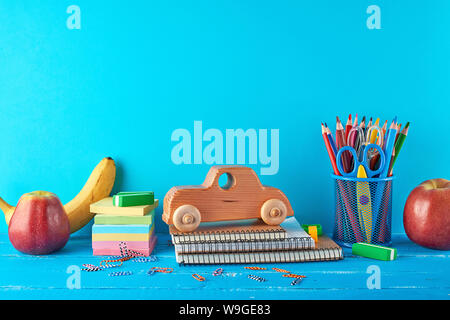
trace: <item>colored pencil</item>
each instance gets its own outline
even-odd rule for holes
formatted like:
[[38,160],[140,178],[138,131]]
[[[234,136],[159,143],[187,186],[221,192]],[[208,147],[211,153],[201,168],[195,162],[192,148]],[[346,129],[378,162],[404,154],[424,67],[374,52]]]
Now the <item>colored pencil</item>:
[[395,144],[394,151],[395,149],[395,154],[391,164],[390,171],[389,170],[391,176],[392,175],[393,167],[400,151],[407,136],[409,130],[409,126],[410,124],[408,121],[405,126],[401,131]]
[[381,130],[383,137],[383,145],[381,146],[384,151],[384,147],[386,139],[387,121],[388,122],[386,119],[385,122],[381,129]]
[[[336,136],[337,148],[338,150],[345,146],[346,146],[345,136],[344,129],[340,120],[339,117],[336,117]],[[350,158],[351,154],[347,151],[343,153],[342,157],[342,162],[343,168],[345,172],[350,172],[350,167],[351,163]],[[337,161],[340,161],[341,159],[337,159]]]
[[346,124],[345,131],[345,141],[348,141],[348,137],[349,133],[352,128],[352,118],[350,113]]
[[329,141],[327,134],[327,132],[323,124],[321,124],[322,126],[322,134],[325,144],[331,164],[332,164],[333,171],[335,175],[340,175],[339,171],[336,164],[336,158]]
[[379,177],[382,178],[386,178],[388,175],[390,162],[394,149],[395,138],[397,130],[397,128],[395,120],[391,123],[391,125],[387,133],[387,137],[385,147],[385,153],[386,161],[385,166],[381,173]]
[[353,125],[353,127],[356,127],[358,124],[358,114],[356,114],[355,117]]
[[364,135],[366,138],[366,134],[368,130],[372,125],[372,117],[370,117],[370,119],[367,125],[366,126],[366,127],[364,131]]
[[[336,158],[331,146],[329,140],[327,136],[327,132],[324,125],[322,124],[321,123],[322,129],[322,135],[327,151],[329,157],[331,162],[334,174],[340,176],[340,174],[336,164]],[[349,196],[346,190],[347,189],[345,185],[344,186],[345,181],[343,181],[336,179],[337,182],[340,190],[342,191],[340,195],[342,198],[346,211],[351,213],[352,207],[349,201]],[[356,232],[358,231],[356,222],[352,222],[352,227],[355,228]],[[340,219],[339,223],[341,226],[342,221]],[[339,234],[341,237],[342,238],[342,234]]]
[[336,144],[336,143],[333,136],[331,131],[328,127],[326,123],[324,123],[324,124],[328,139],[329,139],[330,145],[333,151],[334,155],[336,155],[338,151]]
[[360,127],[363,131],[364,132],[365,132],[366,126],[366,118],[364,115],[361,122],[359,125]]
[[[377,139],[377,130],[372,130],[370,138],[370,143],[375,143]],[[374,126],[379,126],[379,118],[377,118],[376,122],[375,120]]]
[[[396,137],[395,142],[396,143],[397,141],[401,130],[402,124],[398,124],[397,129]],[[395,147],[395,144],[394,145]],[[395,151],[395,148],[394,149]]]
[[[385,193],[384,186],[390,182],[385,181],[384,183],[380,181],[377,185],[374,197],[375,199],[373,209],[373,214],[377,216],[375,220],[378,226],[372,229],[372,238],[378,239],[380,236],[380,232],[384,234],[387,231],[382,228],[386,227],[382,225],[382,221],[378,221],[381,213],[380,210],[385,209],[381,205],[384,200],[387,199],[387,195]],[[389,129],[387,133],[387,137],[385,147],[385,152],[386,162],[384,167],[382,171],[379,176],[382,180],[388,176],[391,157],[393,153],[394,147],[395,138],[397,130],[397,126],[396,123],[397,117],[395,117],[391,124]],[[378,235],[374,234],[378,231]],[[380,217],[384,219],[383,215]]]

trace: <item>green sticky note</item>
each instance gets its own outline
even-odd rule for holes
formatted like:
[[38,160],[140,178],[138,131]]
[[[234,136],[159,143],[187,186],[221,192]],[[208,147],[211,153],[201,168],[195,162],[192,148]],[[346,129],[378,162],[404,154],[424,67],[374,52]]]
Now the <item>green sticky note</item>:
[[121,195],[138,194],[153,194],[151,195],[155,194],[151,191],[125,191],[127,192],[123,191],[122,192],[118,192],[117,195]]
[[397,249],[372,244],[364,243],[356,243],[352,245],[352,254],[360,256],[379,260],[388,261],[395,260],[397,256]]
[[154,196],[153,192],[150,193],[148,192],[144,193],[127,193],[117,194],[113,196],[113,205],[117,207],[128,207],[133,206],[150,205],[154,203]]

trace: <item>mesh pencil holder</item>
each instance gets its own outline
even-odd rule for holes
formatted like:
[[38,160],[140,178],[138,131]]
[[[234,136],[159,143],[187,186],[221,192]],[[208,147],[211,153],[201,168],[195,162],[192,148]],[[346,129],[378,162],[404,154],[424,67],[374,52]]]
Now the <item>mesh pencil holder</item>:
[[333,235],[334,240],[342,246],[351,247],[353,243],[359,242],[363,242],[387,246],[391,245],[391,227],[392,205],[392,185],[394,177],[380,178],[354,178],[332,175],[334,180],[335,194],[335,225]]

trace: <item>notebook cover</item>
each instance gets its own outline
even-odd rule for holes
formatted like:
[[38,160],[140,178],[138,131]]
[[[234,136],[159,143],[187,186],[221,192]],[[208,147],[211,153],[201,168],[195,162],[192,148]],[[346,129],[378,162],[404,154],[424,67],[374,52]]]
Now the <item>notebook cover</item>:
[[178,231],[172,224],[169,228],[169,231],[172,237],[172,241],[174,244],[183,243],[189,243],[207,241],[212,241],[249,240],[285,239],[286,234],[285,230],[279,226],[272,226],[265,224],[261,219],[245,219],[247,220],[242,220],[211,222],[201,224],[196,231],[185,233]]
[[117,207],[113,205],[113,197],[109,197],[101,200],[95,203],[90,205],[90,212],[96,214],[118,215],[121,216],[143,216],[145,215],[157,207],[160,201],[157,198],[152,205],[146,205],[127,207]]
[[210,253],[182,254],[175,252],[177,263],[184,264],[219,264],[262,263],[276,263],[299,262],[326,261],[334,261],[343,259],[343,255],[342,248],[326,235],[321,235],[315,248],[302,250],[272,251],[249,252],[227,253]]

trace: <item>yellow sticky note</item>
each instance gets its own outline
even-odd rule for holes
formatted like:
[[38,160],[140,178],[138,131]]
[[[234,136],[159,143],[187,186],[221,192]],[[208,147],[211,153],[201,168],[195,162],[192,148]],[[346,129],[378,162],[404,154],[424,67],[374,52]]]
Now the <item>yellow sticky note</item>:
[[315,226],[308,226],[308,234],[313,238],[316,243],[318,242],[318,236],[317,227]]

